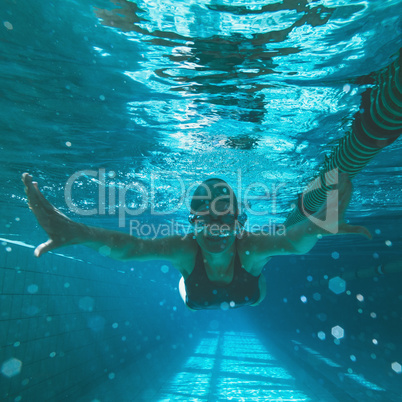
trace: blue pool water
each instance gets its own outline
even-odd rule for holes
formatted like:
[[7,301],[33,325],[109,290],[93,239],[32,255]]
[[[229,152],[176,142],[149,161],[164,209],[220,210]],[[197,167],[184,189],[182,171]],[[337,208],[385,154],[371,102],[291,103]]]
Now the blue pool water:
[[[77,245],[35,259],[32,247],[47,239],[28,208],[20,177],[23,172],[30,172],[48,199],[65,214],[82,223],[147,236],[188,231],[188,197],[196,184],[209,177],[220,177],[231,183],[244,207],[249,209],[249,225],[276,227],[285,221],[297,196],[321,167],[325,157],[350,128],[364,91],[372,84],[372,74],[391,64],[401,46],[401,1],[284,0],[280,1],[121,1],[0,1],[0,153],[2,171],[0,209],[0,328],[0,399],[8,401],[227,401],[307,400],[314,401],[399,401],[400,397],[402,354],[401,268],[402,264],[402,139],[385,148],[353,181],[354,192],[347,216],[351,224],[366,225],[373,234],[373,240],[350,236],[325,237],[305,256],[276,257],[264,268],[268,288],[267,299],[257,308],[192,313],[185,308],[178,294],[179,273],[167,262],[118,262]],[[379,265],[388,269],[386,276],[373,274]],[[266,188],[270,197],[259,197]]]

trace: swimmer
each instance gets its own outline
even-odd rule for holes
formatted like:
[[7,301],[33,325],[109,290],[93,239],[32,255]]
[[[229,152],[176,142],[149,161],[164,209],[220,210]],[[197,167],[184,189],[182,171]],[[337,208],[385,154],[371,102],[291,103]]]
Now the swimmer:
[[[239,206],[233,190],[225,181],[218,178],[209,179],[200,184],[195,191],[191,201],[189,221],[193,226],[195,232],[185,236],[175,235],[162,238],[150,239],[139,238],[120,232],[89,226],[73,221],[58,210],[46,199],[28,173],[24,173],[22,177],[29,204],[39,223],[48,235],[49,239],[36,248],[34,253],[37,258],[51,250],[68,245],[81,244],[96,250],[110,250],[109,257],[123,261],[168,260],[182,275],[179,285],[179,292],[186,306],[191,310],[212,309],[230,309],[249,305],[255,306],[262,302],[266,294],[266,282],[262,270],[273,256],[306,253],[312,249],[320,237],[333,234],[336,227],[338,234],[358,234],[371,238],[370,232],[364,226],[353,226],[346,223],[344,216],[351,197],[352,186],[347,174],[341,174],[337,188],[330,191],[325,204],[312,216],[320,221],[325,221],[325,225],[316,226],[311,219],[306,219],[289,227],[282,233],[272,234],[248,232],[242,229],[247,216],[239,213]],[[328,210],[335,212],[327,215]]]
[[[63,214],[47,201],[30,175],[26,172],[22,176],[30,207],[43,229],[47,232],[49,239],[34,250],[37,257],[47,252],[63,246],[82,244],[103,253],[107,249],[110,257],[119,260],[167,260],[183,275],[179,283],[180,294],[187,307],[193,310],[220,308],[224,309],[258,305],[264,299],[266,292],[266,282],[262,271],[272,256],[308,253],[321,236],[340,234],[358,234],[371,238],[370,232],[364,226],[353,226],[346,223],[344,216],[351,197],[352,190],[351,179],[382,149],[397,140],[402,132],[402,91],[401,87],[402,73],[400,64],[402,52],[400,48],[396,59],[387,67],[375,74],[374,85],[363,93],[360,110],[355,114],[352,131],[344,137],[326,160],[320,174],[312,183],[313,191],[308,190],[299,197],[298,204],[285,222],[285,230],[274,234],[246,232],[243,227],[247,216],[240,214],[234,190],[224,181],[218,178],[205,180],[195,191],[191,203],[189,220],[194,228],[194,233],[183,237],[179,235],[153,239],[145,239],[118,232],[89,226],[75,222]],[[327,174],[331,177],[335,170],[340,173],[337,187],[326,185],[313,187],[318,180],[325,184]]]

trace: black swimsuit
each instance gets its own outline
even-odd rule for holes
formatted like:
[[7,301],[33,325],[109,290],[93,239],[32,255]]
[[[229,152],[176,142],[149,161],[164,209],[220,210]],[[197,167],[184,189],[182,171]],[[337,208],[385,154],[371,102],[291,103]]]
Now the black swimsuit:
[[186,295],[186,302],[189,307],[194,310],[209,309],[227,309],[250,305],[256,303],[260,297],[260,293],[258,284],[260,275],[257,277],[250,274],[242,266],[237,251],[234,263],[234,275],[232,281],[228,284],[218,284],[211,281],[206,274],[205,267],[200,247],[198,247],[196,262],[193,270],[189,276],[185,281]]

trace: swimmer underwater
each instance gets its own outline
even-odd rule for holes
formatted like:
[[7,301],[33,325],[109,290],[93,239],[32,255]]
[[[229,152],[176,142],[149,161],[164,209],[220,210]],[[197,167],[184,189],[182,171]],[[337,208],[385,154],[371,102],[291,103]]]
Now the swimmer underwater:
[[[246,219],[245,214],[239,214],[239,207],[233,189],[224,181],[218,178],[205,180],[195,191],[191,203],[189,220],[194,226],[194,232],[184,237],[179,235],[152,239],[146,239],[119,232],[84,225],[68,218],[47,201],[30,175],[25,172],[22,177],[29,204],[39,223],[49,236],[49,240],[34,249],[37,257],[53,249],[74,244],[82,244],[98,251],[106,245],[110,250],[110,257],[120,261],[168,260],[182,275],[179,285],[180,296],[190,310],[219,309],[222,303],[227,303],[231,308],[259,305],[266,295],[266,282],[262,272],[264,267],[273,256],[308,253],[321,236],[340,234],[358,234],[371,238],[370,232],[364,226],[353,226],[345,223],[345,213],[350,201],[352,190],[351,179],[381,150],[395,141],[402,134],[402,107],[401,48],[397,58],[386,68],[370,76],[372,86],[363,93],[360,110],[355,114],[351,130],[339,142],[325,162],[317,179],[326,184],[324,176],[335,170],[340,173],[336,188],[327,184],[299,197],[298,204],[285,223],[286,230],[272,234],[239,231]],[[315,223],[325,221],[325,225]]]
[[346,174],[340,175],[337,198],[329,196],[326,205],[314,214],[317,219],[324,220],[327,209],[338,210],[335,220],[326,223],[326,230],[317,226],[307,219],[292,226],[280,234],[251,233],[243,230],[241,236],[237,236],[239,224],[244,224],[244,214],[240,215],[236,197],[231,187],[222,179],[209,179],[200,184],[194,193],[191,203],[191,212],[189,219],[194,226],[194,232],[184,237],[179,235],[153,239],[144,239],[120,232],[92,227],[73,221],[56,209],[41,193],[37,184],[27,172],[22,176],[29,205],[39,223],[49,236],[49,240],[35,248],[35,256],[39,256],[53,249],[74,244],[81,244],[96,250],[106,246],[111,250],[110,257],[122,261],[168,260],[182,275],[179,285],[180,294],[187,307],[192,310],[209,309],[219,309],[222,303],[226,302],[232,308],[250,305],[255,307],[264,299],[266,292],[265,278],[262,271],[270,258],[277,255],[302,254],[311,250],[320,236],[330,235],[331,227],[338,226],[338,234],[360,234],[370,238],[370,233],[365,227],[346,224],[343,217],[350,200],[352,188],[351,183]]

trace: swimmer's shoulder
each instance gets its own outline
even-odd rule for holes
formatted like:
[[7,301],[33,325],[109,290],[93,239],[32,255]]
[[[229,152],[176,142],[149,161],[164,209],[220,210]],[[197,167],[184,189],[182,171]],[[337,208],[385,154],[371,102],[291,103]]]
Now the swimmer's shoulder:
[[[267,238],[263,238],[261,234],[252,233],[252,232],[243,231],[241,238],[237,239],[236,244],[237,251],[243,268],[249,273],[255,276],[261,275],[262,270],[271,258],[269,251],[267,254],[261,252],[262,247],[266,251],[273,247],[273,241]],[[265,243],[262,245],[262,240]]]
[[176,269],[178,269],[185,279],[189,276],[193,269],[195,264],[198,248],[198,244],[194,238],[193,234],[190,234],[186,236],[175,236],[171,243],[172,247],[174,247],[174,259],[173,263]]

